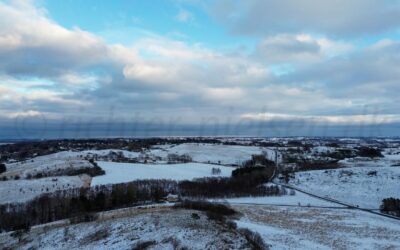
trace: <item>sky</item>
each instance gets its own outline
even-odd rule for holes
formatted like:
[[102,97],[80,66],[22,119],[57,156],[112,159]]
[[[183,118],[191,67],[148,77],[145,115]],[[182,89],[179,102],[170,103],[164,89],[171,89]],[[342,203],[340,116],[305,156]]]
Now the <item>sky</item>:
[[112,1],[88,0],[0,0],[0,138],[32,138],[110,136],[183,135],[227,135],[292,136],[296,135],[335,136],[400,136],[400,82],[400,0],[278,0],[252,0],[246,1],[224,0],[116,0]]

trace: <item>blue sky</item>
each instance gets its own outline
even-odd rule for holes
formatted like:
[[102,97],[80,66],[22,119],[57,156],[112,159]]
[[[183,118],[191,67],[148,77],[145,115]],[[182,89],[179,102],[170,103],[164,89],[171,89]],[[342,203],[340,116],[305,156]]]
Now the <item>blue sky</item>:
[[114,121],[132,123],[138,121],[197,126],[204,123],[235,124],[254,122],[287,124],[296,123],[313,124],[319,126],[391,126],[391,134],[400,121],[399,101],[400,57],[400,1],[356,0],[319,1],[305,0],[300,1],[288,0],[273,1],[195,0],[121,0],[117,1],[0,0],[0,119],[6,124],[22,118],[26,124],[43,121],[50,124],[76,120],[95,121]]
[[46,0],[41,3],[49,12],[50,17],[62,25],[69,28],[77,27],[97,34],[111,43],[120,43],[128,45],[145,35],[151,34],[164,36],[185,41],[191,43],[201,43],[208,47],[221,49],[232,48],[249,44],[253,44],[255,39],[244,37],[237,37],[233,39],[226,30],[207,13],[207,1],[201,4],[182,1],[167,0],[147,1],[134,0],[102,1],[96,1],[92,0],[86,1],[73,0],[63,1]]
[[[221,49],[228,48],[233,48],[241,46],[251,46],[256,43],[258,36],[234,36],[234,40],[230,31],[224,28],[222,24],[215,20],[215,17],[210,16],[208,12],[212,2],[211,0],[201,2],[193,1],[159,0],[154,1],[132,0],[103,1],[89,0],[85,1],[73,0],[60,1],[48,0],[43,0],[37,4],[47,9],[49,17],[63,26],[69,28],[79,27],[81,29],[90,31],[102,37],[111,43],[122,43],[128,45],[147,34],[160,35],[183,40],[192,43],[201,43],[208,47]],[[400,39],[400,32],[396,29],[389,32],[376,33],[353,37],[347,37],[343,39],[359,47],[365,47],[375,43],[380,40],[385,38],[396,39]],[[321,35],[321,33],[316,33],[313,35]]]

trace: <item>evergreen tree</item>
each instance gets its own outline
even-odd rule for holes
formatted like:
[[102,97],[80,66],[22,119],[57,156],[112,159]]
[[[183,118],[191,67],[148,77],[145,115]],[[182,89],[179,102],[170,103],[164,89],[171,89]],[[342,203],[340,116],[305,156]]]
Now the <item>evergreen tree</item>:
[[0,163],[0,174],[6,172],[6,165],[4,163]]

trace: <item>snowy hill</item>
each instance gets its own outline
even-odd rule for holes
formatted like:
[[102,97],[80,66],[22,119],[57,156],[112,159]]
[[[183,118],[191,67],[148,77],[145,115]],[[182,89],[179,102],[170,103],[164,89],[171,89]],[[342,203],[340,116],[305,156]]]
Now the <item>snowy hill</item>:
[[378,209],[383,199],[389,197],[400,198],[400,167],[353,167],[351,168],[346,168],[330,170],[319,170],[303,172],[297,172],[294,179],[290,180],[291,185],[298,187],[302,189],[322,196],[326,196],[365,208]]

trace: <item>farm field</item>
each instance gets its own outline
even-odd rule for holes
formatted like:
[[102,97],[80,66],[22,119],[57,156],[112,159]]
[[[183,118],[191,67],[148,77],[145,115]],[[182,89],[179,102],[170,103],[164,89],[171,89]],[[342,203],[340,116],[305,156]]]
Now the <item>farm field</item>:
[[160,147],[156,147],[150,150],[149,154],[165,158],[170,154],[174,154],[183,155],[185,154],[190,156],[194,162],[209,163],[229,165],[236,165],[240,164],[245,161],[251,159],[251,155],[265,154],[269,159],[274,159],[274,152],[268,148],[264,148],[252,146],[223,145],[216,144],[196,143],[184,143],[186,144],[174,145],[164,145]]
[[[92,180],[92,186],[127,182],[136,180],[153,179],[189,180],[196,178],[218,176],[224,177],[229,176],[234,168],[230,167],[218,166],[209,164],[195,163],[171,164],[143,164],[125,163],[103,162],[98,162],[98,164],[106,173],[105,175],[94,177]],[[216,176],[212,174],[212,168],[219,168],[222,172]]]

